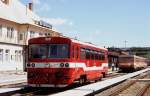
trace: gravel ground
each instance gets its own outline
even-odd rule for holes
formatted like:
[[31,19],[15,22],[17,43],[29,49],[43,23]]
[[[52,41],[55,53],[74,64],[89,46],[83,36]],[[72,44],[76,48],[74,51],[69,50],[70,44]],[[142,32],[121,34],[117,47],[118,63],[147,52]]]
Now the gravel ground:
[[[145,80],[141,81],[143,80],[138,81],[132,85],[128,87],[126,88],[128,89],[122,90],[123,91],[116,93],[118,94],[112,95],[111,95],[112,93],[119,89],[125,88],[124,87],[124,85],[128,85],[128,83],[130,83],[134,82],[135,78],[134,80],[132,79],[130,80],[128,80],[113,87],[110,87],[110,88],[106,90],[101,92],[102,93],[97,94],[96,96],[137,96],[137,92],[138,93],[143,90],[144,87],[150,84],[150,81],[143,81]],[[146,91],[144,95],[145,96],[150,96],[149,92],[150,94],[150,88],[147,90]],[[150,79],[150,75],[145,76],[147,77],[144,77],[144,79]],[[148,73],[150,74],[150,72]],[[137,80],[137,77],[136,78]]]

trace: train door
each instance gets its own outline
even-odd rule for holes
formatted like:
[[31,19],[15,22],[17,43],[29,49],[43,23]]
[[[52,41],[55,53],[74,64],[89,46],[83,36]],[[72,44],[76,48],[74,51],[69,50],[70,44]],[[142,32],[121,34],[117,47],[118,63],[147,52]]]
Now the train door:
[[74,63],[75,57],[75,47],[76,46],[72,45],[72,51],[71,49],[72,55],[73,56],[71,56]]
[[72,47],[72,58],[73,62],[75,65],[75,71],[76,69],[75,74],[75,78],[76,78],[80,77],[77,75],[79,75],[77,67],[78,67],[78,63],[79,55],[79,47],[74,45]]
[[78,56],[79,51],[78,53],[79,49],[78,46],[73,45],[72,48],[72,58],[74,62],[77,62],[79,58],[79,54]]
[[74,62],[77,62],[79,58],[79,47],[74,45],[72,47],[72,58]]

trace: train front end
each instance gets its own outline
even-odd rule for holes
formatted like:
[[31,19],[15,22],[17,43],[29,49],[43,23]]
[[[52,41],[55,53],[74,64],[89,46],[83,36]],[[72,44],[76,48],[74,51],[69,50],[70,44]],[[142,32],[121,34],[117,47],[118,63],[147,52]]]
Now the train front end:
[[65,87],[71,84],[74,80],[75,69],[68,67],[71,65],[69,64],[70,58],[69,60],[70,54],[70,45],[69,40],[65,39],[62,40],[62,39],[58,37],[48,38],[40,37],[42,38],[31,39],[29,42],[29,59],[27,65],[26,63],[27,73],[28,85],[34,87]]

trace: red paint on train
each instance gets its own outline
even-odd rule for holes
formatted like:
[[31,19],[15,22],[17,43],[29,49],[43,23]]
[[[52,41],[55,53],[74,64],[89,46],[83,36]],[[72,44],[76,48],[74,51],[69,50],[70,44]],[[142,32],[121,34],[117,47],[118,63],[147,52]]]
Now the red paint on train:
[[107,56],[108,52],[106,48],[100,48],[92,44],[82,42],[68,38],[62,37],[40,37],[38,38],[34,38],[29,40],[29,54],[28,52],[29,57],[28,64],[26,64],[27,71],[28,75],[28,83],[30,86],[37,87],[64,87],[69,85],[76,81],[79,81],[80,83],[84,83],[88,81],[101,79],[106,73],[107,75],[108,67],[108,60]]

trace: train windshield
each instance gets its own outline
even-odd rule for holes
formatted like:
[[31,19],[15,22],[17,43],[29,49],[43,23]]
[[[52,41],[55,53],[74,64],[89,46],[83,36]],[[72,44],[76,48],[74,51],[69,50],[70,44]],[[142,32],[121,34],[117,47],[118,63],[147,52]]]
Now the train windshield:
[[32,59],[37,59],[35,58],[39,59],[37,58],[42,59],[43,59],[47,57],[46,55],[47,51],[47,45],[30,45],[29,48],[29,52],[31,60]]
[[68,58],[69,58],[69,48],[68,44],[40,44],[42,45],[38,44],[32,44],[34,45],[30,45],[29,48],[29,58],[32,59],[42,59],[51,58],[55,59],[55,58],[57,59],[62,58],[60,59],[65,58],[63,59]]
[[69,48],[68,44],[49,44],[51,45],[47,45],[49,46],[48,49],[49,49],[48,52],[48,58],[69,58]]

